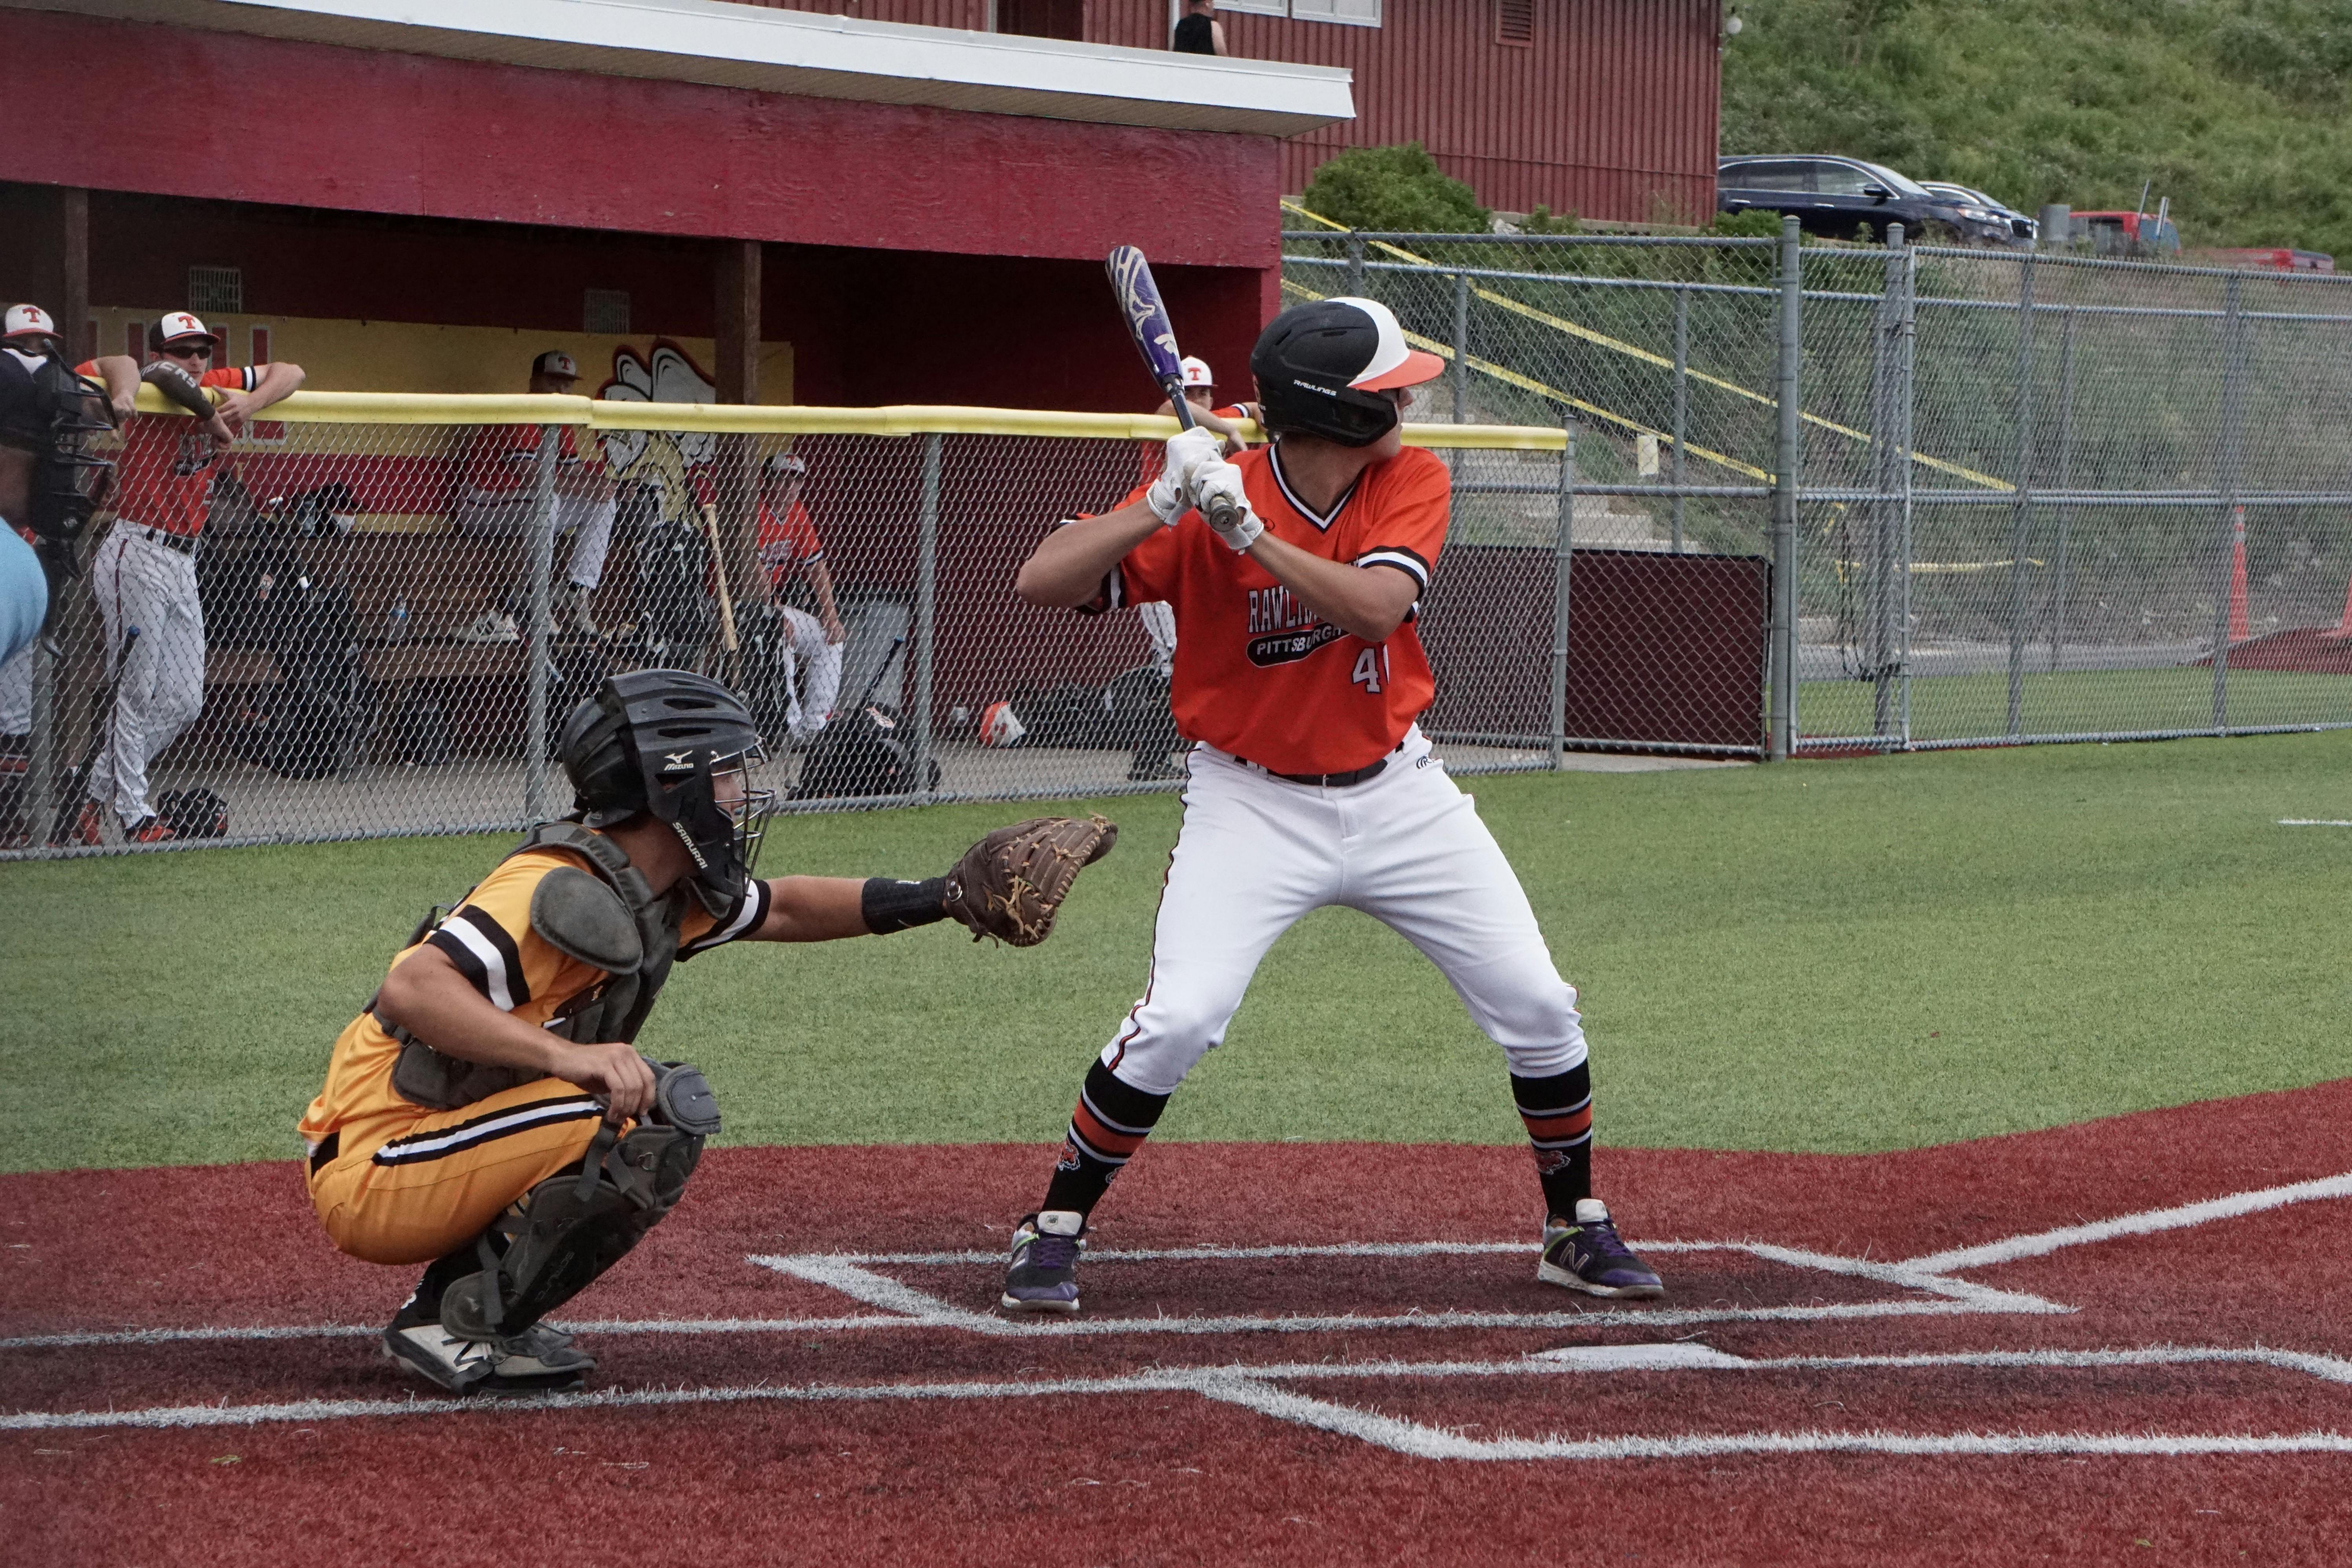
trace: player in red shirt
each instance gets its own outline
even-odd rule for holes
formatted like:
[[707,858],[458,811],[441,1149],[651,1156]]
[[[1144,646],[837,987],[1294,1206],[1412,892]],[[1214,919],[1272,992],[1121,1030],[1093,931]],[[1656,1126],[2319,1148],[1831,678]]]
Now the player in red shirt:
[[[1183,821],[1157,919],[1149,986],[1087,1073],[1043,1204],[1017,1226],[1002,1306],[1015,1312],[1076,1312],[1076,1263],[1088,1213],[1155,1124],[1174,1089],[1223,1034],[1260,960],[1279,934],[1316,907],[1342,903],[1383,921],[1438,964],[1482,1030],[1504,1050],[1547,1205],[1538,1278],[1601,1297],[1659,1297],[1664,1285],[1623,1243],[1592,1188],[1588,1055],[1573,988],[1559,977],[1512,868],[1416,724],[1434,688],[1413,624],[1445,537],[1451,478],[1438,458],[1401,443],[1401,405],[1444,363],[1408,348],[1392,313],[1370,300],[1333,299],[1284,311],[1263,332],[1251,360],[1273,445],[1225,461],[1211,431],[1192,429],[1169,441],[1164,472],[1111,512],[1060,527],[1024,563],[1016,587],[1031,604],[1086,608],[1165,599],[1178,618],[1172,705],[1191,752]],[[1213,530],[1200,507],[1232,505],[1232,527]]]
[[[847,633],[839,615],[822,542],[800,498],[807,470],[805,461],[793,454],[779,453],[769,457],[761,466],[755,539],[769,586],[772,610],[790,652],[793,672],[785,721],[792,740],[807,741],[824,729],[837,699]],[[794,574],[804,574],[818,610],[815,616],[785,602],[784,594]]]
[[[601,581],[617,512],[616,490],[606,460],[593,431],[569,425],[562,429],[553,483],[553,533],[572,535],[564,592],[554,609],[583,636],[601,636],[591,607]],[[462,533],[510,537],[524,532],[535,503],[541,425],[480,426],[470,437],[453,524]],[[568,395],[575,392],[581,378],[577,361],[567,353],[551,350],[535,356],[527,387],[530,394]],[[511,640],[514,629],[503,622],[502,589],[491,590],[486,609],[467,634],[480,640]]]
[[[149,349],[219,394],[214,416],[204,424],[179,415],[138,415],[127,423],[113,495],[116,521],[94,552],[89,575],[104,624],[108,673],[121,658],[127,628],[139,628],[123,668],[105,745],[97,759],[72,835],[77,843],[100,843],[104,806],[110,804],[129,842],[153,842],[173,837],[148,805],[148,766],[202,710],[206,646],[194,564],[213,482],[234,442],[259,412],[299,389],[305,376],[300,366],[288,363],[237,368],[213,366],[218,338],[188,311],[165,313],[149,331]],[[96,374],[96,361],[82,365],[82,374]]]

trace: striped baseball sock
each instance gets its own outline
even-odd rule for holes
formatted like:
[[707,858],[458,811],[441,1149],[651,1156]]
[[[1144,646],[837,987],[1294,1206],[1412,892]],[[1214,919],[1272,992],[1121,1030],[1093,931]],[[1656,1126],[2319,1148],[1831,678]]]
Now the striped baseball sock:
[[1511,1075],[1514,1100],[1528,1133],[1537,1167],[1550,1215],[1572,1218],[1577,1200],[1591,1196],[1591,1102],[1588,1065],[1581,1062],[1568,1071],[1538,1079]]
[[1112,1179],[1139,1148],[1169,1101],[1170,1095],[1148,1093],[1122,1082],[1099,1059],[1091,1067],[1084,1081],[1042,1209],[1088,1214]]

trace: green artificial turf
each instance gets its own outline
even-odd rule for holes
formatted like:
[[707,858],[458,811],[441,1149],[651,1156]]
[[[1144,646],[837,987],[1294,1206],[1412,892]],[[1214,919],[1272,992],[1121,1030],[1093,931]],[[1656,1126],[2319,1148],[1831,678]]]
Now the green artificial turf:
[[[2209,730],[2214,727],[2214,675],[2209,667],[2028,674],[2021,679],[2019,731],[2026,736]],[[2293,671],[2231,670],[2226,672],[2227,718],[2231,728],[2352,722],[2352,676]],[[1913,679],[1910,696],[1911,734],[1916,741],[1988,739],[2010,734],[2009,679],[2004,671]],[[1851,737],[1874,733],[1875,687],[1867,681],[1806,681],[1799,689],[1800,728],[1806,736]]]
[[[1584,989],[1603,1142],[1843,1152],[1906,1146],[2324,1079],[2352,1071],[2343,1025],[2352,992],[2341,916],[2352,829],[2280,827],[2278,817],[2352,819],[2352,736],[2325,735],[1951,753],[1665,773],[1513,775],[1470,782],[1523,877],[1564,971]],[[460,891],[504,847],[476,838],[218,851],[0,868],[0,1080],[12,1111],[0,1166],[10,1170],[284,1157],[332,1041],[424,906]],[[1175,802],[1154,796],[1105,804],[1124,827],[1119,849],[1082,879],[1053,941],[1028,952],[975,945],[952,926],[805,949],[748,947],[709,955],[678,972],[643,1044],[705,1065],[724,1100],[729,1142],[1052,1140],[1084,1068],[1138,991]],[[1171,1107],[1163,1138],[1515,1140],[1501,1065],[1436,973],[1400,941],[1359,914],[1323,910],[1276,945],[1230,1035]],[[966,806],[781,821],[763,871],[927,873],[1019,806]]]

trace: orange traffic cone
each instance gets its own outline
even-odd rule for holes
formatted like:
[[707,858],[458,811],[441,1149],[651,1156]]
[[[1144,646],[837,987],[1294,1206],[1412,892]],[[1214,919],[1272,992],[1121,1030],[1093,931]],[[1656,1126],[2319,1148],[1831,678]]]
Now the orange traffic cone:
[[2249,617],[2244,507],[2235,507],[2233,521],[2233,557],[2230,605],[2230,637],[2233,643],[2247,640],[2252,637]]

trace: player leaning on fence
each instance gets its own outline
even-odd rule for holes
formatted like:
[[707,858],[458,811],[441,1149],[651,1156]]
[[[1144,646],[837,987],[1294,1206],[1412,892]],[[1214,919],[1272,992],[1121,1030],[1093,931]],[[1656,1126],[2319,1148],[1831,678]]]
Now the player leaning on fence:
[[895,931],[950,917],[1019,946],[1043,940],[1072,877],[1116,837],[1105,820],[1045,819],[1000,830],[974,847],[947,876],[922,881],[751,876],[773,794],[759,785],[762,752],[749,712],[724,686],[677,669],[615,675],[566,720],[557,754],[577,795],[573,816],[536,828],[444,918],[422,921],[373,998],[336,1040],[325,1086],[300,1120],[315,1212],[339,1249],[373,1263],[429,1266],[383,1335],[389,1354],[453,1393],[575,1387],[595,1363],[541,1319],[607,1270],[677,1203],[719,1117],[699,1070],[641,1058],[633,1041],[674,964],[737,941],[812,942]]
[[[1097,608],[1154,598],[1171,605],[1178,623],[1172,707],[1192,750],[1181,827],[1158,912],[1148,988],[1088,1072],[1040,1207],[1017,1226],[1002,1304],[1007,1310],[1076,1312],[1079,1237],[1115,1173],[1139,1151],[1178,1084],[1223,1034],[1260,960],[1281,932],[1316,907],[1344,904],[1382,920],[1435,963],[1508,1060],[1512,1093],[1531,1141],[1546,1208],[1538,1278],[1603,1297],[1657,1297],[1662,1283],[1624,1245],[1591,1187],[1591,1095],[1576,992],[1559,976],[1514,871],[1416,725],[1434,689],[1413,625],[1446,533],[1451,479],[1435,457],[1401,445],[1401,405],[1443,363],[1408,349],[1392,313],[1370,300],[1334,299],[1286,310],[1261,335],[1251,360],[1273,445],[1225,461],[1212,433],[1193,428],[1168,442],[1165,469],[1113,512],[1064,525],[1039,545],[1018,574],[1018,591],[1034,604]],[[1196,508],[1212,496],[1233,503],[1233,526],[1217,531]],[[1376,976],[1347,983],[1376,997]]]
[[[107,733],[72,831],[75,843],[100,843],[103,808],[110,804],[128,842],[168,839],[173,832],[149,807],[147,768],[203,710],[206,643],[195,568],[214,478],[227,469],[233,443],[260,411],[299,389],[305,376],[300,366],[286,363],[235,368],[214,364],[219,340],[194,314],[168,312],[149,329],[150,378],[168,395],[194,408],[216,392],[218,405],[202,416],[140,415],[129,420],[118,465],[114,522],[91,559],[90,582],[104,623],[107,671],[123,663]],[[85,375],[98,373],[95,360],[79,367]]]

